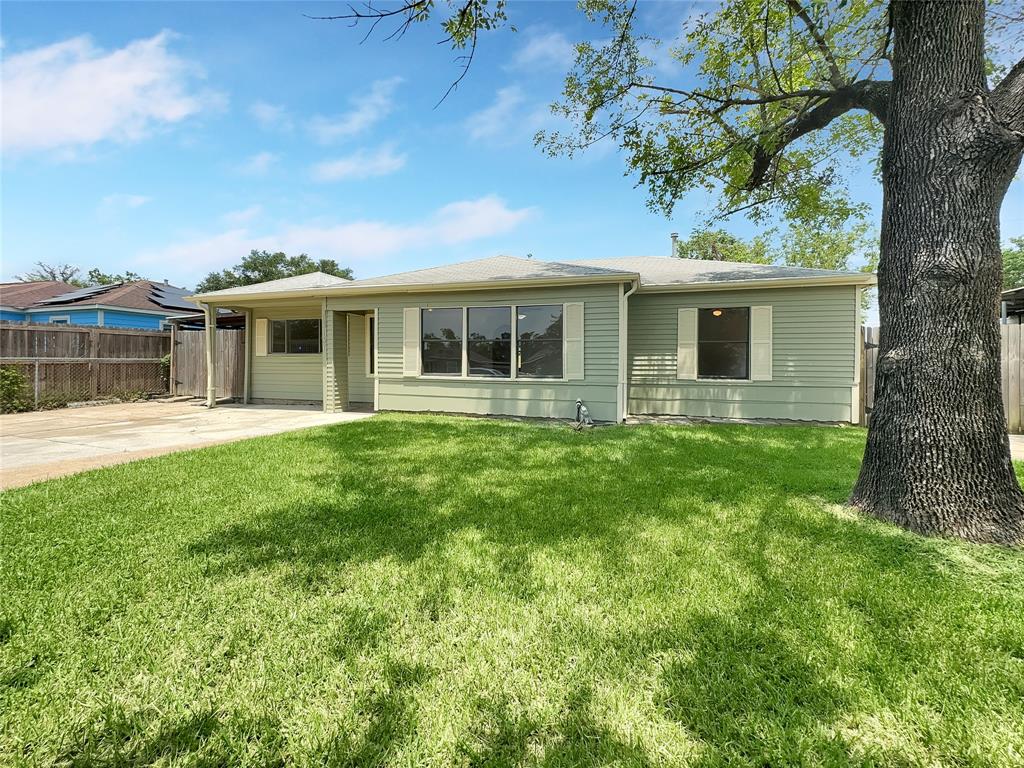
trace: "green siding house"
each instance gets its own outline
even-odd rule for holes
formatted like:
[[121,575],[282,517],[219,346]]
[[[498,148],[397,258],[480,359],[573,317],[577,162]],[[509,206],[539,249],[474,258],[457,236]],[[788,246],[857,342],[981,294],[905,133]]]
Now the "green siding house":
[[[860,368],[860,292],[876,282],[871,274],[723,262],[651,257],[554,262],[506,256],[355,281],[317,273],[193,296],[210,318],[223,307],[246,315],[245,402],[317,402],[326,410],[367,409],[572,418],[579,398],[597,421],[619,421],[630,415],[651,414],[856,422],[858,415]],[[208,372],[216,371],[215,345],[208,343]],[[210,405],[216,404],[211,380]]]

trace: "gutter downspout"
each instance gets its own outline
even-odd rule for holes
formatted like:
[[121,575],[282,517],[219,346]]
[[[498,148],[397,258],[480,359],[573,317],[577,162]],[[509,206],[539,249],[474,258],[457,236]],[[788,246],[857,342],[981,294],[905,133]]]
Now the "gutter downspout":
[[627,382],[628,368],[627,364],[628,328],[628,298],[637,291],[640,285],[640,280],[629,282],[631,288],[620,294],[619,303],[619,342],[617,402],[618,418],[620,423],[626,420],[628,405]]

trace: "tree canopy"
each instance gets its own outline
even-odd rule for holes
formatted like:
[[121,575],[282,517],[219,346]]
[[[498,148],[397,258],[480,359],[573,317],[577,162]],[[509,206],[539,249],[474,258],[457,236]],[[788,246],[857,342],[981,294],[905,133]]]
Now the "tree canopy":
[[1003,269],[1003,285],[1004,289],[1014,288],[1024,286],[1024,237],[1010,238],[1009,245],[1004,245],[1002,249]]
[[242,261],[231,268],[216,272],[210,272],[196,287],[197,293],[202,293],[311,273],[317,271],[351,280],[353,275],[351,268],[341,268],[334,259],[313,260],[306,254],[290,257],[284,253],[253,250]]
[[80,277],[80,268],[69,264],[59,263],[48,264],[40,261],[35,263],[33,269],[15,276],[16,280],[22,282],[49,281],[57,281],[84,288],[88,283]]

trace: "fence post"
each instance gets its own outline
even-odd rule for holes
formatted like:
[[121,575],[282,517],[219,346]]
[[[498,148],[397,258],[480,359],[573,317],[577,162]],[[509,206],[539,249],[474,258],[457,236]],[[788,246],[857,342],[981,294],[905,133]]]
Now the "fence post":
[[88,366],[90,377],[90,395],[91,399],[97,399],[100,389],[100,365],[98,361],[99,355],[99,329],[89,329],[89,337],[90,358]]
[[34,409],[37,410],[39,405],[40,379],[39,374],[39,362],[37,358],[34,364]]
[[171,397],[176,396],[177,357],[176,353],[177,335],[177,323],[172,321],[170,324],[170,348],[169,352],[170,358],[168,373],[168,392]]

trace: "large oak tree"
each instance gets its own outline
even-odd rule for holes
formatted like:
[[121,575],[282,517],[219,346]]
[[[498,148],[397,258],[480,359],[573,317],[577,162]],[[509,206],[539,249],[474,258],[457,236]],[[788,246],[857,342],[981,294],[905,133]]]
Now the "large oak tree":
[[[863,464],[850,501],[865,512],[918,532],[1009,544],[1024,543],[1024,499],[1011,464],[1000,393],[998,307],[1001,272],[999,217],[1002,200],[1024,152],[1024,59],[1000,73],[998,44],[1021,36],[1020,10],[999,6],[987,15],[981,0],[927,2],[886,0],[724,0],[716,9],[689,22],[685,34],[654,37],[638,32],[636,1],[629,0],[581,0],[580,10],[603,29],[580,45],[557,111],[569,127],[537,137],[549,153],[570,154],[603,139],[617,142],[656,208],[669,212],[686,193],[699,188],[717,194],[720,215],[742,212],[756,219],[779,215],[806,226],[837,226],[862,212],[849,198],[843,181],[850,160],[861,165],[877,157],[883,200],[878,276],[881,332],[875,399]],[[338,17],[372,25],[394,19],[399,29],[440,16],[446,39],[462,51],[461,66],[469,67],[481,32],[506,24],[504,3],[484,0],[421,0],[399,5],[357,7]],[[677,73],[653,64],[669,43]]]

